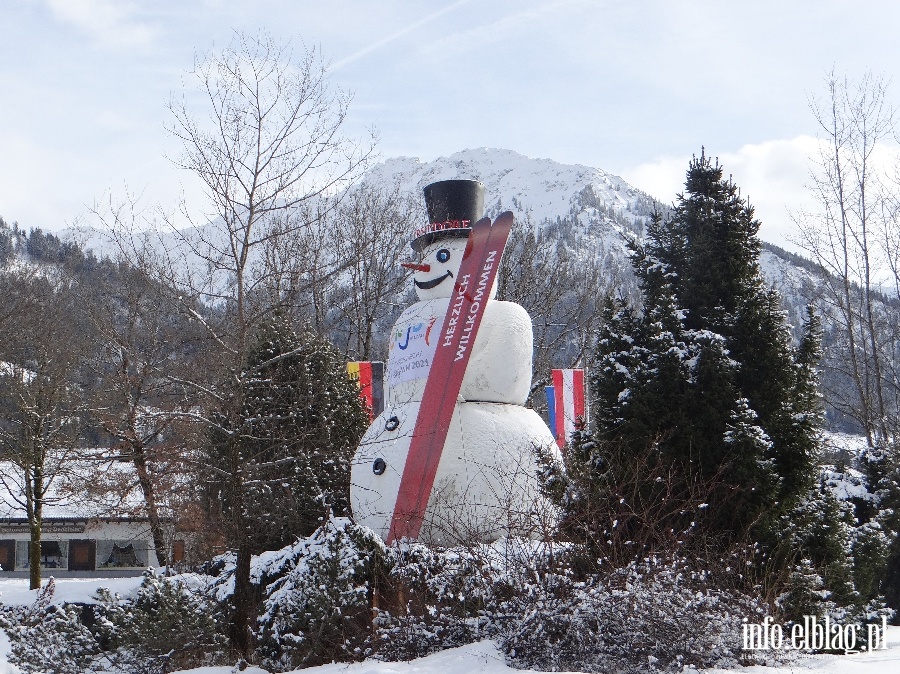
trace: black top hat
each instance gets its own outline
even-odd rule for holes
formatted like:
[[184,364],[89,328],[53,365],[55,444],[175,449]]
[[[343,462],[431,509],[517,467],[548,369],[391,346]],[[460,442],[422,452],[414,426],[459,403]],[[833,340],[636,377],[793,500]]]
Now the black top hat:
[[428,213],[429,223],[415,230],[411,245],[414,250],[419,251],[434,240],[446,237],[468,237],[471,227],[483,216],[484,202],[484,185],[477,180],[446,180],[430,184],[423,188]]

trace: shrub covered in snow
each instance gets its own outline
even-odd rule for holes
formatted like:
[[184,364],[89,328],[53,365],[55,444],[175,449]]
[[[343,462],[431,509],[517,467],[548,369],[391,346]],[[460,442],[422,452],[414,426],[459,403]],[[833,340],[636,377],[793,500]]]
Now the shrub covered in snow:
[[365,643],[371,632],[373,583],[385,549],[381,539],[368,529],[354,525],[348,518],[331,518],[308,538],[262,559],[252,575],[258,581],[265,581],[263,611],[258,621],[257,638],[257,653],[265,667],[279,671],[329,662],[361,659],[370,652]]
[[195,666],[225,663],[228,659],[227,642],[224,636],[217,606],[200,592],[194,591],[179,580],[171,580],[157,575],[151,570],[146,573],[135,597],[125,599],[102,588],[98,593],[98,617],[95,630],[110,659],[119,670],[131,674],[158,674]]
[[[683,665],[728,666],[741,660],[741,620],[760,620],[768,607],[737,588],[749,586],[736,563],[713,574],[698,563],[676,555],[649,557],[627,565],[584,571],[584,551],[574,544],[510,539],[491,544],[443,549],[408,542],[386,547],[374,533],[343,518],[332,518],[311,536],[283,549],[255,557],[251,576],[262,597],[262,613],[256,629],[256,661],[270,670],[281,671],[333,661],[351,661],[370,657],[402,661],[486,638],[495,639],[515,665],[548,669],[643,671]],[[220,558],[215,586],[219,601],[227,601],[234,559]]]
[[722,588],[721,578],[684,560],[647,558],[603,576],[594,574],[582,582],[573,582],[569,577],[548,575],[523,589],[517,601],[517,616],[501,639],[502,646],[515,665],[551,671],[567,670],[609,672],[681,671],[685,665],[730,667],[738,663],[742,655],[741,625],[744,618],[754,621],[767,614],[763,602],[736,591]]
[[741,658],[741,621],[760,619],[768,612],[765,603],[734,588],[744,584],[736,566],[713,573],[678,557],[644,559],[622,568],[584,575],[577,568],[581,554],[571,545],[509,540],[495,544],[437,551],[420,545],[396,545],[385,550],[385,577],[380,581],[373,647],[377,656],[386,659],[406,659],[485,638],[496,639],[515,665],[548,670],[603,671],[646,671],[647,667],[735,665]]
[[[389,659],[405,659],[495,635],[495,620],[484,612],[505,587],[482,551],[432,549],[416,543],[386,547],[377,535],[345,518],[332,518],[309,537],[277,551],[255,557],[250,576],[261,597],[262,611],[255,630],[257,659],[268,669],[280,671],[332,661],[351,661],[373,656]],[[225,554],[207,567],[206,572],[216,574],[211,585],[213,597],[224,605],[233,589],[234,558]]]
[[53,577],[38,593],[35,603],[30,606],[4,607],[0,614],[0,626],[7,632],[11,648],[8,661],[27,674],[81,674],[103,670],[98,658],[101,648],[91,633],[81,622],[81,609],[71,605],[56,605],[52,603],[55,587]]
[[543,560],[541,555],[518,554],[532,546],[530,541],[507,541],[514,549],[511,554],[498,545],[476,545],[469,548],[435,549],[416,543],[391,546],[385,553],[384,576],[380,579],[375,622],[375,637],[372,646],[378,657],[389,660],[405,660],[483,639],[497,637],[511,617],[504,604],[514,596],[527,559]]

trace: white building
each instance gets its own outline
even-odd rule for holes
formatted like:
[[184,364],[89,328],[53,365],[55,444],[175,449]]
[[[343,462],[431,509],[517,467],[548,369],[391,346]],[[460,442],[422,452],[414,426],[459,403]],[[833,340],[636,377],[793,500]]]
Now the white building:
[[[82,481],[74,477],[54,482],[44,502],[41,535],[41,565],[45,574],[59,577],[100,574],[110,576],[138,575],[149,567],[159,568],[164,561],[157,558],[149,521],[142,515],[142,504],[136,489],[126,490],[126,494],[97,490],[95,495],[84,489]],[[17,479],[20,471],[8,462],[0,462],[0,576],[28,576],[30,532],[24,506],[24,489]],[[168,531],[174,562],[180,562],[184,554],[184,542]],[[68,475],[98,472],[98,463],[85,464],[83,471],[74,471]],[[122,474],[127,470],[127,465],[122,463]]]
[[[46,574],[57,576],[76,575],[80,572],[103,573],[109,572],[113,575],[139,574],[149,566],[158,568],[160,564],[155,552],[148,521],[136,518],[44,517],[41,538],[41,565]],[[27,575],[29,571],[29,554],[30,534],[27,519],[0,516],[0,575]]]

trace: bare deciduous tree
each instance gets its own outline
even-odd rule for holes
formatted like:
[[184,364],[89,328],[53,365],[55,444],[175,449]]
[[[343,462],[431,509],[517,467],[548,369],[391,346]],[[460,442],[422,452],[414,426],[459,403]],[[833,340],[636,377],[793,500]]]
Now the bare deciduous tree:
[[[205,112],[198,115],[185,99],[172,99],[172,132],[182,143],[183,153],[177,164],[201,180],[209,203],[208,224],[187,230],[173,228],[172,235],[186,254],[203,268],[182,268],[170,280],[188,303],[185,307],[204,328],[215,347],[218,371],[205,381],[183,381],[205,397],[215,414],[204,414],[203,424],[225,435],[225,452],[240,458],[242,437],[232,431],[243,427],[245,384],[260,373],[248,368],[247,354],[264,322],[285,309],[292,299],[281,296],[280,289],[291,286],[284,274],[294,274],[294,282],[310,272],[274,264],[285,259],[274,252],[315,245],[322,211],[336,204],[331,197],[356,179],[373,153],[372,145],[353,143],[342,134],[350,97],[329,87],[325,66],[316,51],[307,51],[298,58],[266,36],[254,37],[239,34],[226,50],[208,55],[194,70],[205,101]],[[230,640],[239,653],[249,653],[252,604],[250,572],[252,518],[239,506],[229,508],[224,531],[228,545],[238,553]],[[205,467],[227,484],[233,503],[240,504],[245,485],[253,482],[266,466],[225,459],[218,465]],[[338,270],[317,268],[311,274],[318,282]],[[211,308],[203,313],[193,308],[198,304]]]
[[92,409],[98,424],[113,442],[108,451],[98,455],[98,460],[113,462],[128,461],[133,467],[134,480],[121,485],[125,493],[136,487],[142,496],[158,559],[165,564],[169,561],[171,529],[165,522],[174,522],[176,513],[173,507],[177,494],[176,486],[183,481],[188,464],[179,430],[182,420],[192,407],[194,392],[172,381],[168,375],[177,369],[183,376],[188,363],[187,355],[197,337],[190,324],[169,310],[172,305],[169,289],[148,277],[146,263],[133,258],[112,267],[115,272],[103,278],[83,296],[83,303],[94,327],[95,342],[90,363],[98,379]]
[[411,255],[408,242],[417,220],[423,212],[419,200],[397,187],[381,190],[364,184],[347,195],[329,219],[327,231],[336,264],[343,270],[337,287],[329,294],[331,313],[328,332],[335,336],[335,341],[346,353],[363,360],[386,356],[386,344],[375,344],[376,334],[387,335],[392,322],[403,308],[397,301],[402,298],[408,278],[399,264]]
[[45,506],[53,504],[54,484],[64,479],[75,463],[82,458],[81,444],[87,414],[86,383],[78,373],[86,348],[88,327],[81,322],[74,302],[75,296],[65,282],[35,274],[3,274],[2,281],[3,304],[15,304],[17,296],[28,297],[29,311],[16,317],[15,326],[4,332],[0,356],[0,481],[10,497],[25,513],[30,533],[29,558],[30,589],[40,588],[41,580],[41,540]]
[[618,288],[620,280],[608,273],[612,267],[604,267],[599,257],[578,257],[563,241],[535,228],[529,221],[516,227],[512,232],[498,277],[498,299],[516,302],[525,308],[532,317],[535,343],[532,388],[529,403],[539,408],[543,403],[538,394],[550,381],[550,370],[555,367],[584,367],[591,356],[595,332],[601,315],[604,299]]
[[823,298],[837,326],[826,345],[824,366],[833,376],[825,377],[830,405],[857,423],[866,435],[870,448],[895,443],[900,426],[900,385],[896,376],[900,365],[896,341],[900,333],[897,308],[900,304],[896,273],[896,221],[893,206],[898,197],[897,183],[888,179],[884,157],[879,156],[895,129],[894,111],[887,102],[885,82],[869,74],[854,84],[833,74],[827,79],[828,95],[824,101],[810,104],[821,129],[820,152],[811,175],[811,188],[818,209],[800,213],[794,218],[800,232],[798,242],[823,270]]

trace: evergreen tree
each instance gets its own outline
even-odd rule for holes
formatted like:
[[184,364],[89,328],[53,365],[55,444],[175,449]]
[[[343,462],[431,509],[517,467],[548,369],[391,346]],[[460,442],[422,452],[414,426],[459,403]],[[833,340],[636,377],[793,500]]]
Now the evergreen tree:
[[735,186],[704,154],[690,162],[685,187],[668,221],[654,215],[649,225],[644,245],[633,245],[633,264],[642,287],[643,311],[639,314],[621,304],[609,305],[597,348],[598,368],[592,382],[596,426],[593,439],[613,451],[644,458],[651,451],[681,479],[680,498],[686,498],[702,484],[709,506],[701,524],[708,534],[735,541],[751,531],[756,538],[776,523],[778,516],[797,504],[811,488],[819,415],[815,365],[819,350],[818,321],[810,315],[799,346],[795,348],[777,293],[766,288],[759,269],[759,223]]
[[[837,607],[856,612],[865,610],[865,598],[856,591],[853,540],[853,510],[850,504],[837,498],[823,483],[811,490],[799,504],[781,518],[779,529],[780,537],[773,558],[776,567],[791,569],[791,576],[785,592],[779,600],[780,607],[786,618],[800,621],[803,615],[833,613]],[[868,541],[861,541],[864,546]]]
[[224,521],[233,526],[238,522],[253,554],[279,548],[312,533],[329,513],[348,516],[350,463],[357,444],[369,421],[357,389],[346,374],[344,360],[334,347],[312,332],[295,333],[283,319],[277,318],[265,325],[251,350],[241,384],[243,403],[240,428],[231,429],[223,415],[222,426],[213,432],[209,461],[215,475],[224,467],[227,479],[212,479],[211,501],[221,508]]

